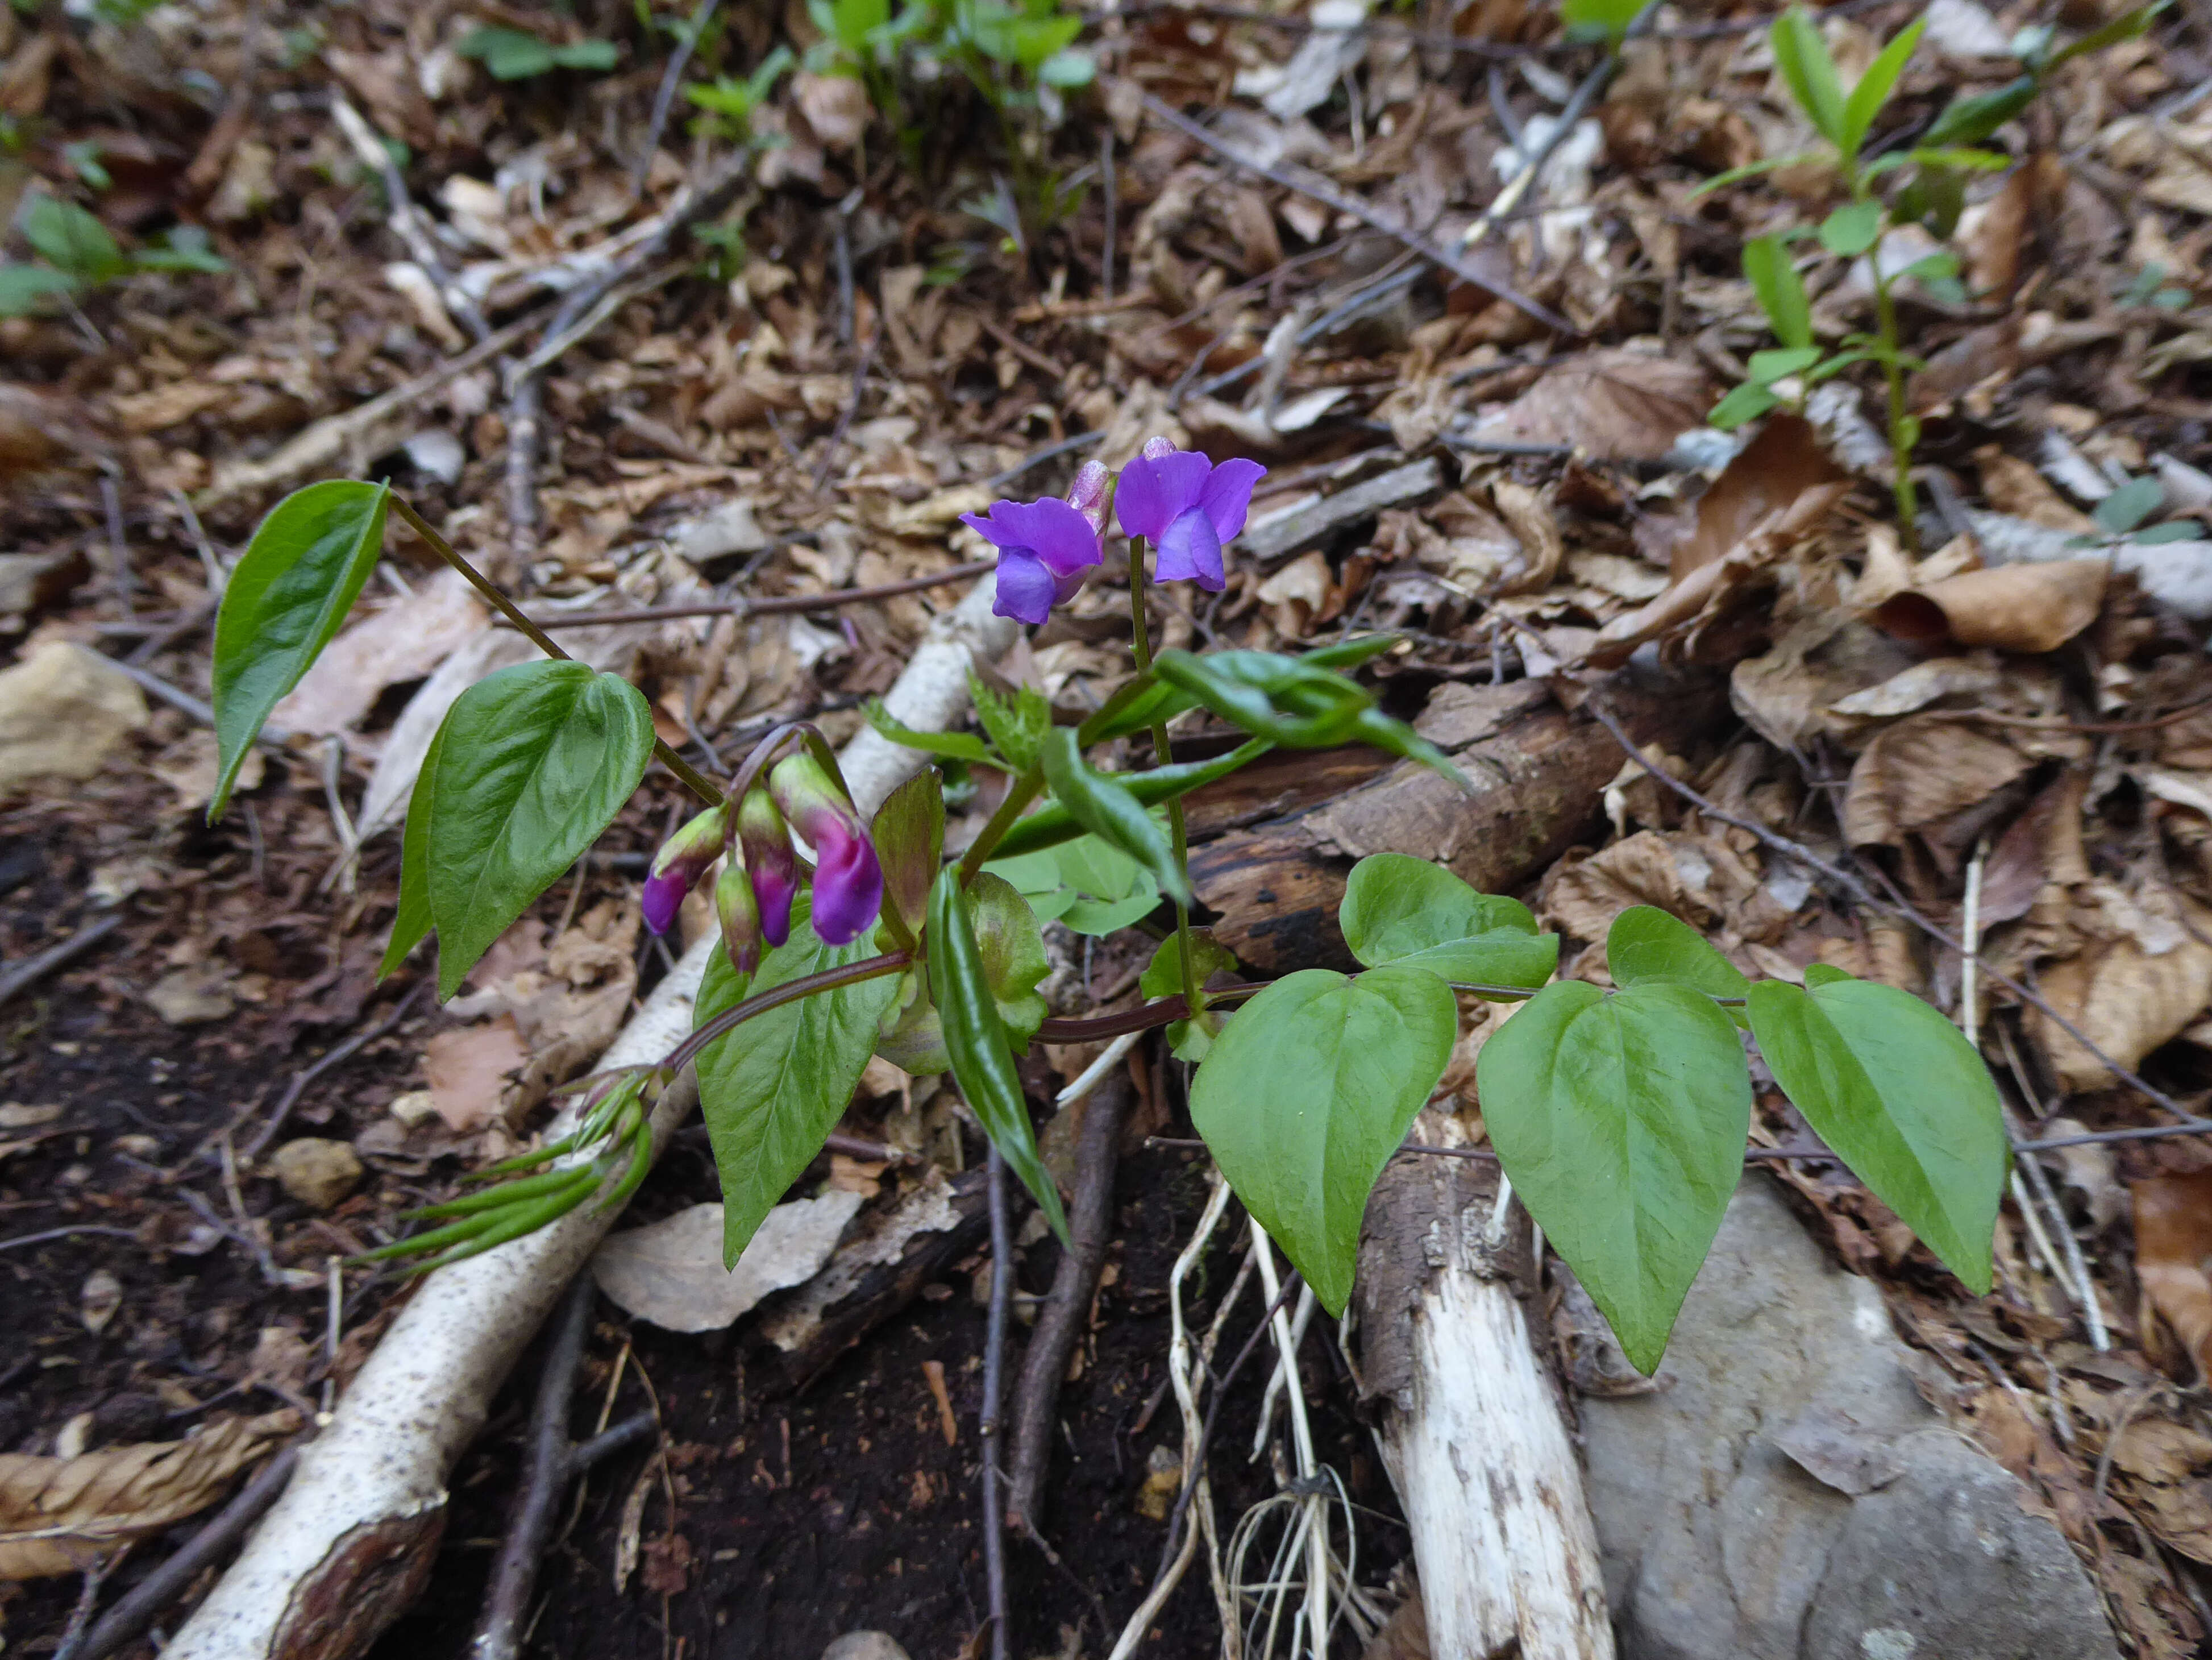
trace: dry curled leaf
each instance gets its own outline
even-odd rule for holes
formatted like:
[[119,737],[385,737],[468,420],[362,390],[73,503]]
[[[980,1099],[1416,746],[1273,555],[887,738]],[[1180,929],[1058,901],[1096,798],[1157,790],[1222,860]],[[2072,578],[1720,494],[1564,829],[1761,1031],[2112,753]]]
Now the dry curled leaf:
[[1929,830],[1952,815],[1980,804],[2030,769],[2031,760],[2005,741],[1970,723],[1918,714],[1899,721],[1877,735],[1853,765],[1842,816],[1846,839],[1853,845],[1900,845],[1907,833]]
[[1773,416],[1698,499],[1687,526],[1669,550],[1669,572],[1678,582],[1697,569],[1724,557],[1772,514],[1788,508],[1810,489],[1843,481],[1847,474],[1833,462],[1811,423],[1798,417],[1784,414]]
[[[2212,1000],[2212,948],[2196,936],[2212,933],[2212,912],[2191,904],[2185,913],[2197,934],[2178,933],[2166,951],[2153,952],[2142,940],[2124,935],[2093,945],[2081,954],[2045,969],[2039,988],[2045,1000],[2114,1061],[2133,1069],[2152,1050],[2181,1033]],[[2063,1088],[2071,1094],[2101,1088],[2112,1081],[2108,1066],[2039,1010],[2032,1012],[2030,1025]]]
[[692,1332],[722,1329],[750,1310],[763,1296],[806,1281],[829,1260],[845,1229],[864,1202],[858,1192],[831,1190],[817,1198],[792,1201],[772,1208],[732,1269],[723,1268],[724,1207],[716,1202],[691,1206],[660,1221],[612,1235],[593,1256],[591,1268],[601,1289],[626,1312],[669,1330]]
[[1587,351],[1553,368],[1514,402],[1477,422],[1473,435],[1482,441],[1561,445],[1602,459],[1656,461],[1665,455],[1682,433],[1702,423],[1711,400],[1705,372],[1689,362],[1625,350]]
[[1990,647],[2007,652],[2042,653],[2056,649],[2095,621],[2102,605],[2108,566],[2101,560],[2079,559],[1970,571],[1895,594],[1876,608],[1874,620],[1893,636],[1914,644],[1932,645],[1948,641],[1965,647]]
[[258,1418],[225,1420],[183,1441],[126,1444],[65,1458],[0,1455],[0,1581],[76,1572],[95,1556],[124,1542],[161,1530],[216,1501],[238,1473],[301,1425],[300,1414],[289,1409]]
[[2195,1357],[2201,1375],[2212,1375],[2212,1171],[2158,1177],[2131,1184],[2136,1235],[2138,1277],[2151,1302]]

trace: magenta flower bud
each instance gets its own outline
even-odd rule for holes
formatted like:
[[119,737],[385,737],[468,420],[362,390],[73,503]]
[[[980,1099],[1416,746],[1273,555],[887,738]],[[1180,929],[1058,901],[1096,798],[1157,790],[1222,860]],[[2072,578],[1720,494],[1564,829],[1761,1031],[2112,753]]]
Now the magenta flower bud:
[[727,821],[727,806],[724,804],[700,813],[677,830],[656,854],[642,892],[643,919],[654,934],[664,933],[674,921],[683,901],[721,852]]
[[749,976],[758,968],[763,952],[761,919],[752,884],[739,858],[732,856],[718,879],[714,896],[724,947],[735,970]]
[[1122,470],[1115,496],[1116,516],[1125,534],[1152,540],[1158,552],[1154,574],[1158,581],[1193,580],[1208,592],[1220,592],[1226,582],[1222,548],[1244,528],[1253,488],[1267,471],[1255,461],[1235,458],[1215,465],[1202,453],[1177,451],[1166,439],[1155,437]]
[[748,872],[762,935],[771,946],[781,946],[789,938],[790,915],[799,880],[799,864],[785,820],[768,791],[757,787],[748,793],[739,809],[738,829],[740,860]]
[[875,848],[853,802],[840,783],[809,753],[803,752],[778,763],[769,774],[769,790],[793,830],[816,849],[817,861],[813,879],[812,927],[825,945],[845,945],[858,938],[879,914],[884,889],[883,877]]

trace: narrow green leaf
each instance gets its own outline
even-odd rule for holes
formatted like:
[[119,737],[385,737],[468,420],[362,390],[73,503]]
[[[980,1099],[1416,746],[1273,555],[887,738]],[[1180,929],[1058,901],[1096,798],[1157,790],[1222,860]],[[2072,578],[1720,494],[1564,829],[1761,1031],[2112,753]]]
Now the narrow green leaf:
[[927,941],[931,988],[942,1018],[945,1044],[963,1097],[1009,1166],[1030,1190],[1056,1236],[1066,1244],[1069,1238],[1065,1214],[1054,1183],[1036,1150],[1034,1132],[1004,1024],[990,988],[985,964],[965,907],[961,903],[957,866],[948,866],[933,887]]
[[[723,1189],[726,1265],[733,1265],[763,1219],[809,1163],[848,1106],[877,1039],[879,1023],[898,994],[900,977],[888,975],[785,1004],[745,1021],[701,1052],[696,1065],[701,1101]],[[808,896],[796,902],[790,938],[767,955],[749,983],[719,950],[710,958],[696,1004],[696,1024],[703,1024],[740,1001],[806,976],[861,961],[875,953],[864,940],[833,948],[818,940],[808,921]]]
[[25,240],[52,265],[84,284],[97,285],[128,273],[129,265],[114,237],[97,216],[74,204],[40,192],[22,209],[19,222]]
[[870,827],[884,879],[884,909],[896,913],[917,936],[925,921],[929,889],[943,860],[945,811],[940,776],[934,768],[925,767],[885,798]]
[[2147,476],[2130,479],[2095,504],[2092,514],[2100,526],[2111,534],[2125,535],[2142,524],[2164,503],[2163,488],[2156,478]]
[[880,735],[896,744],[945,758],[1007,770],[1008,763],[976,734],[960,733],[926,733],[908,727],[890,714],[880,698],[871,697],[863,707],[867,721]]
[[[1178,763],[1115,776],[1148,809],[1188,794],[1231,774],[1273,747],[1264,739],[1255,739],[1226,754],[1209,761]],[[1050,804],[1018,821],[1000,841],[994,860],[1013,858],[1073,839],[1084,834],[1083,824],[1064,807]]]
[[439,996],[448,999],[489,946],[600,834],[636,788],[651,754],[653,734],[650,708],[641,693],[623,678],[573,661],[540,660],[501,668],[468,689],[453,706],[441,729],[433,818],[428,841],[429,907],[440,939]]
[[1777,66],[1796,101],[1820,133],[1848,155],[1850,152],[1845,144],[1845,100],[1835,67],[1815,21],[1802,7],[1794,5],[1771,26],[1771,40]]
[[1688,200],[1692,202],[1707,194],[1736,183],[1812,159],[1807,153],[1793,153],[1784,155],[1771,157],[1731,168],[1702,181],[1690,194]]
[[246,754],[275,704],[292,689],[343,624],[380,553],[388,494],[386,485],[332,479],[309,486],[286,497],[264,518],[229,579],[217,617],[213,655],[212,697],[219,747],[219,771],[208,815],[210,824],[221,817]]
[[1747,367],[1750,384],[1761,388],[1770,387],[1777,382],[1805,371],[1820,360],[1820,351],[1817,345],[1798,348],[1782,348],[1753,352],[1747,361]]
[[1458,1011],[1448,986],[1424,969],[1389,965],[1351,978],[1322,970],[1299,970],[1275,982],[1234,1015],[1194,1077],[1191,1115],[1232,1189],[1294,1263],[1331,1316],[1341,1316],[1352,1289],[1362,1218],[1372,1185],[1440,1079],[1456,1037]]
[[1353,867],[1339,913],[1339,925],[1355,958],[1370,968],[1392,964],[1426,969],[1445,981],[1536,988],[1548,981],[1558,965],[1559,936],[1539,932],[1533,914],[1516,899],[1480,893],[1451,872],[1421,859],[1387,853],[1366,856]]
[[2134,532],[2127,539],[2137,545],[2156,545],[2203,539],[2206,532],[2202,525],[2193,520],[2178,520],[2152,526]]
[[1730,431],[1778,406],[1782,399],[1768,387],[1751,381],[1734,388],[1717,403],[1707,417],[1709,423],[1717,430]]
[[1808,969],[1804,990],[1782,982],[1757,982],[1748,993],[1752,1029],[1773,1077],[1820,1137],[1962,1281],[1980,1295],[1991,1286],[1991,1239],[2009,1158],[1999,1098],[1979,1057],[1941,1012],[1903,991],[1815,964]]
[[442,725],[428,747],[410,797],[403,834],[399,896],[391,937],[377,976],[380,982],[391,975],[433,927],[428,896],[429,828],[434,812],[435,781],[439,755],[444,734]]
[[1710,1000],[1679,984],[1648,983],[1608,996],[1582,981],[1555,982],[1510,1017],[1480,1049],[1476,1073],[1485,1122],[1504,1171],[1531,1215],[1607,1316],[1631,1362],[1648,1375],[1656,1369],[1682,1302],[1717,1230],[1740,1174],[1753,1100],[1748,1070],[1735,1029]]
[[1846,100],[1838,149],[1846,158],[1855,158],[1879,112],[1888,100],[1927,24],[1925,17],[1917,18],[1890,40],[1865,71]]
[[1667,911],[1644,904],[1623,910],[1613,920],[1607,939],[1607,963],[1614,983],[1624,989],[1638,985],[1662,983],[1679,985],[1714,998],[1744,998],[1750,983],[1745,976],[1698,932]]
[[1855,257],[1869,250],[1880,238],[1884,209],[1880,200],[1869,200],[1848,203],[1834,210],[1820,224],[1817,235],[1825,248],[1838,256]]
[[1142,864],[1161,890],[1187,903],[1190,895],[1168,834],[1121,780],[1091,770],[1083,761],[1073,728],[1049,728],[1039,750],[1045,775],[1054,799],[1091,832]]
[[2099,52],[2127,40],[2139,38],[2148,31],[2154,20],[2168,8],[2169,0],[2158,0],[2154,3],[2135,8],[2063,47],[2043,66],[2045,76],[2077,57]]
[[1779,238],[1770,235],[1751,239],[1744,245],[1742,266],[1778,338],[1787,347],[1801,349],[1814,344],[1809,301],[1802,281],[1790,260],[1787,247]]

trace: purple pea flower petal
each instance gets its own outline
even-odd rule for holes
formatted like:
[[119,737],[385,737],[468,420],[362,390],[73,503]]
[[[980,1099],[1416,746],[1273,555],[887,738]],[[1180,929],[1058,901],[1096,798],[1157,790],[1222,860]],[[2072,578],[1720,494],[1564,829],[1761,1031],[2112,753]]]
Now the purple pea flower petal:
[[816,848],[820,859],[814,874],[811,924],[817,937],[830,946],[843,946],[857,939],[878,915],[883,897],[883,881],[879,861],[867,836],[848,834],[842,824],[828,830]]
[[1115,507],[1118,521],[1125,534],[1159,541],[1179,516],[1196,505],[1212,465],[1201,453],[1171,450],[1160,457],[1144,453],[1124,465],[1116,489]]
[[1030,502],[997,501],[987,514],[963,514],[961,520],[1000,550],[998,589],[994,606],[995,613],[1033,624],[1043,623],[1052,604],[1062,602],[1080,585],[1082,574],[1102,560],[1098,531],[1080,508],[1054,497]]
[[1244,527],[1253,489],[1267,471],[1260,464],[1244,458],[1233,458],[1216,465],[1200,491],[1197,504],[1207,518],[1220,544],[1232,540]]
[[684,900],[722,851],[728,815],[726,803],[699,813],[678,830],[656,853],[641,897],[644,921],[653,933],[663,933],[672,924]]
[[1181,514],[1158,539],[1155,581],[1192,580],[1207,592],[1221,592],[1225,584],[1221,539],[1205,510],[1194,507]]
[[644,921],[653,934],[665,934],[672,924],[693,884],[684,875],[672,872],[648,878],[642,887],[641,903]]
[[1046,622],[1059,587],[1059,581],[1026,547],[1002,550],[997,568],[994,612],[1034,626]]

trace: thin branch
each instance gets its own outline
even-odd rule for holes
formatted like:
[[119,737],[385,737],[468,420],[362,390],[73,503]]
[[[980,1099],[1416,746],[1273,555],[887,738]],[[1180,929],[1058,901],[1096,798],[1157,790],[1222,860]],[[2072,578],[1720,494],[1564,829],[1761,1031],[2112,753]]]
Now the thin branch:
[[569,611],[555,617],[532,618],[540,630],[652,623],[694,617],[733,616],[744,620],[755,616],[810,612],[891,598],[969,580],[996,569],[996,558],[965,562],[939,572],[890,582],[810,595],[778,596],[763,599],[737,598],[730,600],[617,611]]
[[641,194],[684,73],[720,3],[720,0],[702,0],[679,39],[655,94],[646,137],[633,168],[631,185],[633,194]]
[[[1967,951],[1961,942],[1901,898],[1895,903],[1879,897],[1861,879],[1800,844],[1753,820],[1725,812],[1691,786],[1660,768],[1645,768],[1652,778],[1717,821],[1746,830],[1775,852],[1820,874],[1873,909],[1912,925],[1963,958],[1972,957],[1983,973],[2045,1015],[2119,1079],[2177,1117],[2212,1127],[2106,1053],[2040,994],[1979,956]],[[1585,707],[1614,737],[1629,757],[1641,764],[1644,756],[1623,726],[1594,698]]]
[[432,983],[427,976],[412,988],[385,1020],[344,1040],[307,1067],[297,1070],[266,1122],[241,1152],[248,1163],[255,1159],[284,1124],[308,1085],[320,1076],[396,1028],[411,1014],[421,994]]
[[123,919],[120,914],[111,914],[86,925],[68,939],[0,969],[0,1005],[5,1002],[89,950],[120,926]]
[[983,1539],[992,1660],[1009,1660],[1010,1653],[1000,1482],[1000,1442],[1005,1337],[1012,1282],[1012,1243],[1004,1157],[994,1142],[990,1150],[988,1166],[988,1207],[992,1247],[991,1295],[987,1329],[981,1426]]
[[100,1225],[82,1225],[54,1228],[6,1239],[0,1239],[0,1252],[30,1246],[80,1235],[97,1235],[128,1239],[137,1243],[140,1237],[136,1231]]
[[574,1446],[569,1452],[568,1467],[570,1475],[580,1475],[600,1462],[652,1436],[659,1422],[648,1408]]

